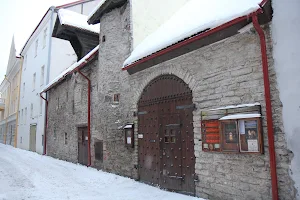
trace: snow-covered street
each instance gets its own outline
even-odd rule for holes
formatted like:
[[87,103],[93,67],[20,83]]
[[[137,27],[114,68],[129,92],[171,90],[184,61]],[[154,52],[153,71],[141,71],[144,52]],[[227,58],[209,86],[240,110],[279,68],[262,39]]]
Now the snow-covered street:
[[192,197],[165,191],[159,189],[142,183],[137,182],[131,179],[99,171],[95,169],[58,160],[45,156],[11,147],[6,145],[0,144],[0,200],[23,200],[27,199],[36,200],[62,200],[66,199],[77,200],[146,200],[191,200],[200,198]]

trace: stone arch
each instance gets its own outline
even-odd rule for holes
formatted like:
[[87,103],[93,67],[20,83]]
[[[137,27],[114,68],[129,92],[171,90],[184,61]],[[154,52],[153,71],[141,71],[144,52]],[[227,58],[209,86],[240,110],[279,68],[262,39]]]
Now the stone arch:
[[162,75],[167,75],[169,74],[174,75],[183,80],[189,87],[192,91],[194,94],[194,90],[196,87],[196,81],[192,76],[187,70],[180,68],[182,69],[175,68],[172,66],[159,70],[157,69],[148,76],[147,77],[140,86],[135,93],[133,99],[133,109],[134,107],[136,111],[137,109],[137,104],[142,94],[145,87],[153,80],[158,77]]

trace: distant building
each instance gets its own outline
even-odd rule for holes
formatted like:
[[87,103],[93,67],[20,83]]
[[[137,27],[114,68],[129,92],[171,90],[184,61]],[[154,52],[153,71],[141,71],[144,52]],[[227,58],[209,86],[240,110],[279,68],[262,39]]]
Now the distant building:
[[43,154],[45,110],[45,102],[40,98],[39,94],[42,88],[46,85],[54,78],[78,59],[70,43],[70,42],[52,37],[53,28],[57,17],[57,10],[62,9],[73,10],[79,13],[90,13],[94,7],[99,2],[93,0],[84,0],[56,7],[50,7],[42,19],[25,44],[20,53],[24,60],[22,70],[20,104],[19,113],[20,111],[19,130],[17,141],[17,146],[20,148],[37,152]]
[[17,128],[16,126],[18,117],[19,93],[20,85],[21,63],[21,58],[16,56],[16,51],[15,47],[14,38],[12,40],[9,58],[5,77],[0,86],[0,142],[6,144],[11,145],[16,147],[16,140]]

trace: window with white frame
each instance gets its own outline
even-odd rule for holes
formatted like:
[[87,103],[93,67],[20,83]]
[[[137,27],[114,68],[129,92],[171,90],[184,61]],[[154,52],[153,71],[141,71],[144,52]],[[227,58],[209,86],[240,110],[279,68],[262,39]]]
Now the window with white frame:
[[35,89],[36,77],[36,73],[33,74],[33,79],[32,84],[33,92]]
[[23,116],[24,112],[22,108],[21,115],[21,124],[23,124],[24,116],[24,114]]
[[23,96],[22,94],[23,98],[25,94],[25,81],[23,84]]
[[41,87],[44,83],[44,72],[45,68],[44,64],[41,68],[41,72],[40,83]]
[[42,115],[43,103],[43,101],[44,100],[40,99],[40,115]]
[[47,38],[47,29],[46,27],[44,31],[43,42],[43,48],[47,47],[46,46]]
[[31,102],[31,106],[30,117],[33,118],[33,104]]
[[38,46],[38,40],[37,38],[35,45],[35,58],[37,56]]
[[25,115],[24,124],[26,124],[27,116],[27,106],[25,109]]

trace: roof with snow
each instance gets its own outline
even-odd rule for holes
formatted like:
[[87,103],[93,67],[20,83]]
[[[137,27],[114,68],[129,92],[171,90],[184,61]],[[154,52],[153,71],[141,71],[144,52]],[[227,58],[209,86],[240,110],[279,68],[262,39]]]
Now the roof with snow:
[[123,4],[127,2],[127,0],[101,0],[100,2],[90,14],[89,13],[88,19],[88,23],[91,24],[96,24],[100,22],[100,18],[106,13],[115,8],[118,7],[122,6]]
[[[204,35],[211,30],[216,29],[222,25],[224,25],[234,20],[245,17],[240,25],[235,27],[232,29],[227,31],[222,38],[222,36],[216,36],[218,40],[211,41],[211,43],[215,42],[235,34],[237,34],[237,30],[247,25],[250,21],[247,16],[261,9],[260,4],[265,4],[267,1],[257,0],[226,0],[228,1],[220,0],[190,0],[176,13],[165,23],[158,28],[155,32],[151,34],[137,46],[123,64],[123,69],[128,69],[127,67],[134,64],[139,61],[176,44],[200,34]],[[205,44],[196,46],[198,48],[187,48],[193,50],[205,46]],[[188,49],[183,51],[187,53]],[[180,52],[176,54],[183,55]],[[159,63],[153,63],[152,66]]]
[[230,21],[231,20],[251,13],[259,9],[259,4],[262,0],[226,0],[228,1],[220,0],[189,0],[181,9],[156,31],[150,35],[136,47],[124,64],[123,68],[141,59],[182,40],[207,29],[211,29]]
[[77,28],[92,32],[97,33],[101,32],[100,31],[100,26],[98,25],[90,25],[87,23],[87,19],[88,17],[84,15],[68,10],[64,9],[60,9],[58,12],[59,22],[60,20],[61,25],[66,25]]
[[69,67],[60,74],[46,85],[41,92],[41,93],[46,92],[59,83],[63,80],[64,80],[66,76],[72,73],[77,70],[81,69],[83,67],[91,61],[96,57],[99,49],[99,45],[97,46],[85,56],[80,60]]

